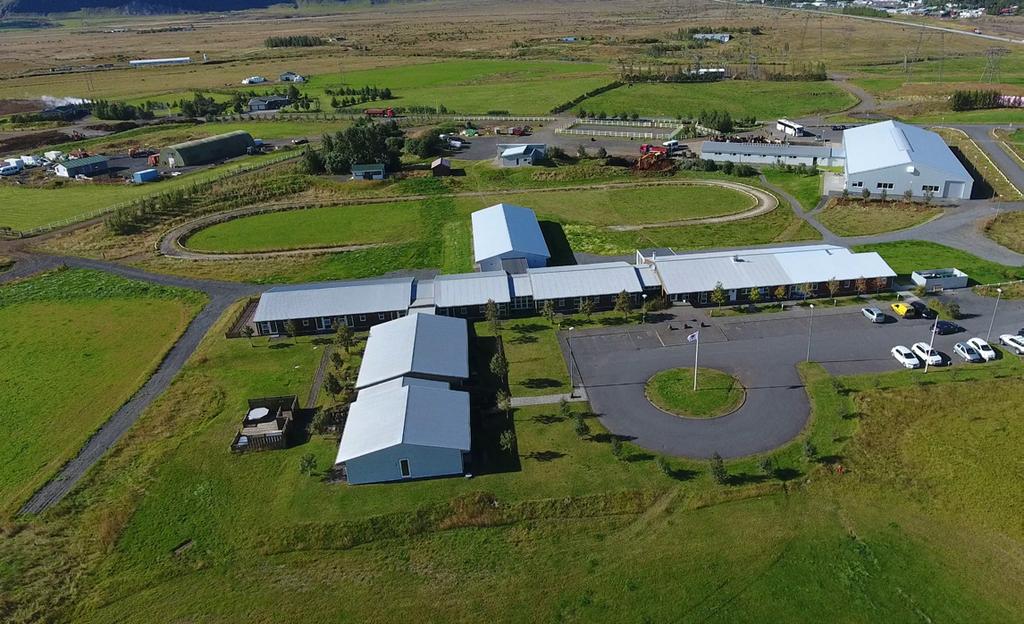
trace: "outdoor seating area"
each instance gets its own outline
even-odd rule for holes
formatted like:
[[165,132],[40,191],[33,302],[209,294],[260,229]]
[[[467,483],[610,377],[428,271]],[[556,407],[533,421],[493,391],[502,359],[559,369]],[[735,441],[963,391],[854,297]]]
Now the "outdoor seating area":
[[238,453],[254,451],[281,449],[287,446],[288,433],[298,409],[297,398],[293,395],[287,396],[249,399],[247,411],[231,444],[231,451]]

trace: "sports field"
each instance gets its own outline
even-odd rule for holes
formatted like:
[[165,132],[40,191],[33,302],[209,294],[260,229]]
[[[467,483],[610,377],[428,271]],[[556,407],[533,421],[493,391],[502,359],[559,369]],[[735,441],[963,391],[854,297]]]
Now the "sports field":
[[726,110],[735,118],[754,117],[760,120],[769,120],[781,117],[796,117],[817,113],[840,111],[855,104],[855,99],[844,91],[829,82],[759,82],[738,80],[708,83],[658,84],[638,84],[622,87],[585,100],[579,106],[588,111],[604,112],[610,115],[636,112],[643,116],[675,118],[696,116],[701,110]]
[[[402,243],[420,238],[423,233],[422,223],[430,202],[396,202],[388,203],[318,208],[269,213],[231,220],[199,231],[187,241],[187,246],[197,250],[223,252],[258,251],[379,243],[384,244]],[[681,186],[653,186],[633,188],[535,192],[454,198],[454,215],[460,220],[461,228],[470,228],[470,212],[502,202],[524,205],[534,209],[540,219],[597,225],[659,223],[736,213],[754,207],[754,198],[725,187],[694,184]]]
[[0,289],[0,321],[6,329],[0,341],[0,384],[5,390],[5,420],[10,424],[0,443],[0,456],[5,457],[5,469],[0,480],[0,513],[10,512],[22,503],[80,448],[90,434],[118,408],[143,383],[202,304],[202,297],[193,292],[147,285],[88,271],[61,271]]

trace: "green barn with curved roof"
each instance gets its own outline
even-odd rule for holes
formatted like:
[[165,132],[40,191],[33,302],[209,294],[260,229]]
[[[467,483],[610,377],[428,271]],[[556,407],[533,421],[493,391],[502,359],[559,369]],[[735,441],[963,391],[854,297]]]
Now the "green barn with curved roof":
[[228,133],[204,138],[173,145],[163,148],[160,153],[160,165],[164,167],[173,168],[208,164],[247,154],[249,148],[255,147],[255,141],[247,131],[235,131]]

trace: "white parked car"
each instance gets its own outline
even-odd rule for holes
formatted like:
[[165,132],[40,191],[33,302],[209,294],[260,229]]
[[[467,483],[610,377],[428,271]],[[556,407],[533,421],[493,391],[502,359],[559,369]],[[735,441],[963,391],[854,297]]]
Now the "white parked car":
[[963,342],[959,342],[954,345],[953,352],[967,362],[976,363],[984,362],[984,359],[978,351],[973,347]]
[[22,171],[19,167],[12,165],[2,165],[0,168],[0,176],[11,176],[16,175]]
[[988,342],[977,336],[966,341],[966,344],[974,348],[985,361],[990,361],[996,359],[997,355],[994,349],[990,346]]
[[911,351],[923,361],[927,362],[931,366],[935,366],[942,365],[943,359],[939,353],[924,342],[918,342],[911,346]]
[[1008,334],[1002,334],[999,339],[1000,344],[1005,346],[1010,350],[1014,352],[1018,355],[1024,355],[1024,336]]
[[874,323],[884,323],[886,320],[886,316],[880,309],[873,307],[866,307],[861,310],[863,315]]
[[901,345],[897,345],[891,349],[892,356],[906,368],[913,369],[921,366],[921,362],[911,350],[905,346]]

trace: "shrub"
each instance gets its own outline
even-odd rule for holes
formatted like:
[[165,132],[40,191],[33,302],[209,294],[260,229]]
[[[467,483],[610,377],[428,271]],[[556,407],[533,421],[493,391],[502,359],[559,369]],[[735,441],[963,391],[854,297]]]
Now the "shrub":
[[710,468],[712,477],[717,484],[726,484],[728,480],[728,474],[723,459],[717,452],[712,455]]

